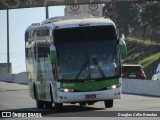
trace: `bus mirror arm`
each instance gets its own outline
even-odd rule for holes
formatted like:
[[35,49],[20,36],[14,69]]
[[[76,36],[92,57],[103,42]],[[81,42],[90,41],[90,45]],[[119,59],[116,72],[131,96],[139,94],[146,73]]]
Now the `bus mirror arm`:
[[119,45],[120,39],[117,39],[116,42],[117,45]]

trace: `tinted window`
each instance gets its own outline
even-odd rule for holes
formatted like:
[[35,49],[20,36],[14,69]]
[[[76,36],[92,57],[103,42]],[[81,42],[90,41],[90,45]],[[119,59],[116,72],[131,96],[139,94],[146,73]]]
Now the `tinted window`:
[[75,80],[75,78],[78,79],[87,79],[85,78],[92,79],[106,77],[113,77],[118,75],[119,73],[118,69],[119,70],[117,66],[119,66],[119,57],[117,54],[117,50],[116,38],[117,40],[116,32],[114,26],[109,25],[107,26],[92,26],[73,28],[56,29],[53,33],[55,45],[56,47],[58,59],[59,70],[62,75],[58,78],[62,79]]
[[118,39],[116,37],[116,32],[114,26],[110,26],[112,25],[108,26],[101,26],[83,27],[73,28],[57,29],[54,31],[54,36],[55,44],[62,43],[78,42],[89,41],[106,40],[114,40]]
[[47,56],[50,52],[50,47],[45,45],[38,45],[38,56],[41,57],[47,57]]
[[141,72],[142,71],[140,66],[123,66],[122,69],[123,72]]
[[49,36],[50,28],[39,28],[34,30],[33,31],[32,37],[33,35],[34,37],[35,32],[37,36]]

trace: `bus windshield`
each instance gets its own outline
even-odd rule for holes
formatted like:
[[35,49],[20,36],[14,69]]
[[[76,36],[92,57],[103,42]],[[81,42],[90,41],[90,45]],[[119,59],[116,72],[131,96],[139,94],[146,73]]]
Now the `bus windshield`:
[[57,50],[58,62],[58,78],[60,79],[73,80],[84,79],[82,80],[89,79],[103,78],[112,77],[118,75],[119,71],[117,71],[119,66],[119,56],[117,53],[118,47],[117,49],[116,38],[116,32],[114,27],[112,26],[100,26],[94,27],[96,26],[92,27],[85,27],[75,28],[57,29],[54,31],[54,35],[55,45]]

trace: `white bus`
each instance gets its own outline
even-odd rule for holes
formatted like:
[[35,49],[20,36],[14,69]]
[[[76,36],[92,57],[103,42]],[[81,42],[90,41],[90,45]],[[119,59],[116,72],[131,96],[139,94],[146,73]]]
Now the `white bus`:
[[26,62],[26,66],[28,74],[30,96],[36,100],[37,106],[39,108],[52,108],[52,102],[57,110],[62,110],[64,103],[78,103],[81,105],[92,105],[99,101],[103,101],[106,108],[113,107],[113,99],[119,99],[121,96],[121,58],[125,58],[127,53],[126,49],[126,45],[123,39],[118,39],[115,25],[111,20],[103,18],[95,18],[91,16],[75,16],[71,17],[55,17],[48,19],[44,21],[40,24],[33,24],[26,29],[25,34],[25,40]]

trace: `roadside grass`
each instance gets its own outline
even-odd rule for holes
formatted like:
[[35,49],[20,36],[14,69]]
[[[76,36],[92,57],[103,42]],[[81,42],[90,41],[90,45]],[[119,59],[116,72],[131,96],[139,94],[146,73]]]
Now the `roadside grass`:
[[149,39],[144,39],[144,40],[131,37],[126,37],[127,47],[128,51],[128,55],[127,59],[123,60],[122,62],[126,63],[130,63],[141,64],[146,75],[146,77],[148,80],[152,80],[151,79],[154,73],[153,71],[155,71],[157,67],[157,66],[160,62],[160,43],[156,43],[156,42]]
[[133,37],[127,37],[127,39],[126,40],[139,42],[144,44],[148,46],[148,45],[157,44],[155,42],[149,39],[141,40],[142,39],[137,39]]
[[139,65],[140,63],[143,67],[144,68],[150,65],[151,64],[155,61],[159,59],[160,59],[160,52],[157,53],[152,55],[140,61],[139,60]]
[[140,61],[139,60],[139,64],[141,64],[143,68],[146,75],[146,79],[150,80],[151,79],[153,75],[155,70],[156,70],[157,66],[160,62],[160,52],[157,53],[144,59]]

